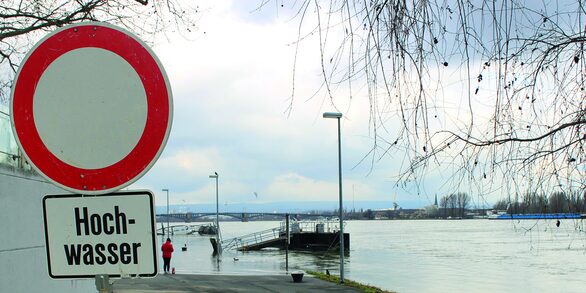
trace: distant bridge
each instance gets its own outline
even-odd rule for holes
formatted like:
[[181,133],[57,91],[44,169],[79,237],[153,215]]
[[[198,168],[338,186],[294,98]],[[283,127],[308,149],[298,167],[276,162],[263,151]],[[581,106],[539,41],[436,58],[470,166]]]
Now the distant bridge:
[[[218,215],[227,217],[231,217],[245,222],[249,220],[263,218],[286,217],[286,215],[290,215],[290,217],[295,218],[299,220],[304,219],[314,219],[320,217],[334,217],[337,215],[331,214],[321,214],[299,213],[274,213],[252,212],[223,212],[218,214]],[[189,212],[185,213],[173,213],[168,215],[166,214],[157,214],[156,216],[158,220],[162,221],[166,221],[168,216],[170,221],[176,221],[178,220],[186,222],[191,222],[197,219],[205,217],[215,217],[217,213],[202,213]]]

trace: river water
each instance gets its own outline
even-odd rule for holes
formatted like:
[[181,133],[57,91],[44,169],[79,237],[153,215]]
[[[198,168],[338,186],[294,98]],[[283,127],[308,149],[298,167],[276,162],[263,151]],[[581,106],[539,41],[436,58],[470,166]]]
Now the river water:
[[[345,259],[345,278],[403,293],[412,292],[586,292],[584,273],[586,266],[586,237],[583,220],[562,220],[560,227],[556,226],[555,220],[525,220],[521,221],[501,220],[419,220],[415,221],[347,221],[345,230],[350,233],[351,250]],[[225,251],[219,259],[213,257],[209,237],[194,235],[174,235],[172,239],[175,249],[171,265],[178,273],[259,274],[285,273],[285,252],[277,250],[250,252]],[[300,269],[323,271],[328,270],[333,274],[339,274],[339,254],[319,252],[289,252],[289,271]],[[278,222],[221,222],[223,239],[244,235],[280,226]],[[187,251],[180,251],[183,245],[187,245]]]

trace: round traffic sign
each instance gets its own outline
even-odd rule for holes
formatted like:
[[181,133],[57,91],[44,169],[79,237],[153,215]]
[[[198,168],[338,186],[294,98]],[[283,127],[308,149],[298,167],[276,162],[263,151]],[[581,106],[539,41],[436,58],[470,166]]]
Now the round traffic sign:
[[70,191],[86,194],[103,194],[118,190],[137,180],[149,170],[161,154],[169,135],[172,122],[172,99],[171,88],[162,64],[148,46],[137,37],[125,30],[115,26],[103,23],[92,22],[68,26],[49,34],[36,44],[24,59],[16,76],[11,95],[12,126],[17,142],[27,159],[38,172],[55,184]]

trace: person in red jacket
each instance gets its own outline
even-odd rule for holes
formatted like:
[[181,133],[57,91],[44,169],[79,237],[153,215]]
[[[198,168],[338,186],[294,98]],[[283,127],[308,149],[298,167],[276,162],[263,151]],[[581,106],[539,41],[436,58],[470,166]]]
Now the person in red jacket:
[[164,274],[168,274],[170,266],[171,256],[172,258],[172,253],[174,250],[173,246],[171,242],[170,238],[167,238],[165,243],[161,247],[164,264]]

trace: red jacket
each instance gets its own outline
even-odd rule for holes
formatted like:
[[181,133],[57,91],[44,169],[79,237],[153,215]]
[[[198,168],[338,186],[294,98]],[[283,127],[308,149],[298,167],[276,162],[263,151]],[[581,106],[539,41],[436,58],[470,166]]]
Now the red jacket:
[[161,249],[163,253],[163,258],[171,258],[172,253],[174,250],[173,246],[170,241],[166,241],[162,246]]

